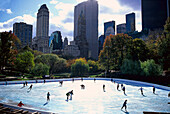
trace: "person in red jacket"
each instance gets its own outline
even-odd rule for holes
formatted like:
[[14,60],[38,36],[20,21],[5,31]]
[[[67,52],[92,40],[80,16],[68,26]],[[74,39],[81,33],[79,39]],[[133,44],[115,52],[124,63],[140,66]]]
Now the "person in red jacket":
[[22,102],[21,100],[17,106],[22,107],[24,104]]

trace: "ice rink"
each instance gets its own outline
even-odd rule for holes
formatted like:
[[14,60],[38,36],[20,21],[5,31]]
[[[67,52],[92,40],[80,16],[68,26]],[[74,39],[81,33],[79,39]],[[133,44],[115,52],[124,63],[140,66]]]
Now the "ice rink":
[[[124,101],[127,100],[127,113],[137,114],[141,114],[145,111],[162,112],[170,112],[170,104],[167,103],[170,102],[170,98],[168,96],[169,91],[165,89],[160,89],[157,85],[155,94],[152,93],[153,89],[152,85],[143,84],[129,81],[128,82],[119,80],[119,81],[115,80],[115,83],[108,80],[96,80],[96,82],[92,79],[90,80],[75,80],[74,82],[70,81],[64,81],[62,86],[57,82],[36,83],[32,83],[34,87],[29,91],[28,89],[31,84],[30,82],[27,87],[23,87],[23,84],[0,85],[0,102],[9,104],[16,105],[21,101],[25,104],[24,107],[43,111],[64,114],[118,114],[125,113],[123,108],[123,112],[121,109]],[[126,93],[125,95],[121,89],[121,87],[119,84],[119,90],[117,90],[117,83],[123,83],[126,89]],[[67,100],[66,93],[73,90],[73,94],[72,99]],[[51,101],[47,102],[47,95],[48,91],[50,94],[50,100]],[[143,91],[144,95],[141,95],[139,88],[143,86]],[[81,89],[81,84],[85,85],[85,89]],[[105,86],[105,91],[103,91],[103,83]]]

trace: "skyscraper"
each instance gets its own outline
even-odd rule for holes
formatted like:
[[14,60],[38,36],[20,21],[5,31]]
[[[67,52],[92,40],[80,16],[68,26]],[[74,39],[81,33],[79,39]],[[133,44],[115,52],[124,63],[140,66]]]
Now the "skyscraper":
[[27,46],[32,47],[32,25],[29,25],[25,23],[21,22],[19,23],[14,23],[13,26],[13,33],[19,38],[21,42],[21,46],[23,47],[29,45]]
[[115,21],[108,21],[110,22],[105,22],[104,25],[104,34],[105,38],[110,35],[110,34],[115,35]]
[[68,38],[66,37],[64,38],[63,49],[66,48],[64,47],[68,45]]
[[134,32],[135,30],[135,13],[129,13],[131,14],[126,14],[126,30],[127,34],[129,32]]
[[60,31],[56,31],[52,33],[50,37],[49,44],[51,52],[53,50],[61,50],[63,45],[61,33]]
[[[74,39],[77,45],[81,48],[81,46],[84,46],[82,49],[85,49],[87,45],[88,52],[82,52],[82,50],[80,49],[80,54],[81,52],[85,54],[86,53],[88,58],[89,57],[94,59],[98,59],[98,2],[95,0],[90,0],[83,2],[75,6],[74,13]],[[82,39],[85,40],[80,42],[85,42],[81,45],[77,42],[81,40],[79,39]],[[83,19],[84,17],[84,21],[83,23]],[[81,23],[79,22],[81,21]],[[86,42],[87,40],[87,44]],[[80,19],[81,17],[81,20]],[[81,38],[80,37],[81,35]],[[81,54],[80,55],[81,57]]]
[[125,33],[126,31],[126,23],[121,24],[117,25],[117,33]]
[[37,21],[36,36],[36,40],[38,48],[37,50],[42,52],[45,53],[49,53],[49,45],[48,47],[49,43],[49,35],[48,37],[49,33],[49,11],[46,5],[47,4],[43,4],[38,11],[37,16]]
[[164,24],[165,26],[165,22],[167,19],[169,15],[170,17],[169,12],[170,12],[169,5],[169,0],[141,0],[142,10],[142,30],[147,29],[153,30],[158,29],[163,29]]

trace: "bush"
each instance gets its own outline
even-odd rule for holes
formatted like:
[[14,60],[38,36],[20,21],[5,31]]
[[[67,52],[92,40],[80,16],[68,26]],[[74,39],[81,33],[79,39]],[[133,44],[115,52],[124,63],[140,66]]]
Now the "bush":
[[124,74],[136,75],[151,76],[157,76],[161,75],[163,70],[161,68],[159,65],[155,64],[155,61],[153,60],[148,60],[143,62],[128,60],[129,59],[125,59],[123,62],[122,66],[121,67],[121,72]]
[[161,75],[163,71],[161,67],[161,65],[160,67],[157,63],[156,65],[154,60],[146,60],[148,61],[141,62],[141,65],[142,71],[141,75],[150,76],[157,76]]
[[33,67],[32,72],[33,74],[39,76],[48,75],[49,73],[49,69],[51,68],[47,65],[45,64],[39,63],[37,64]]
[[70,75],[75,76],[82,76],[86,74],[86,72],[87,74],[89,70],[89,66],[84,58],[79,58],[81,59],[76,59],[75,63],[73,64],[72,64],[71,68],[71,72],[72,74]]
[[141,71],[142,71],[141,66],[139,61],[135,61],[126,59],[125,58],[121,67],[121,72],[124,74],[137,75],[139,75]]
[[99,66],[98,63],[92,60],[88,60],[89,70],[90,73],[94,73],[98,71],[99,70]]

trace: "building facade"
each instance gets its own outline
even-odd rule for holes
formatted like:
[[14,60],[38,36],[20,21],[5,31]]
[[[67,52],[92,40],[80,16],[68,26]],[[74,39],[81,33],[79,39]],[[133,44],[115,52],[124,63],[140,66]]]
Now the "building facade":
[[100,55],[100,51],[103,49],[103,46],[105,39],[104,35],[101,35],[99,38],[99,53]]
[[165,22],[170,15],[169,14],[170,11],[169,6],[169,0],[153,0],[155,1],[151,0],[141,0],[142,16],[142,30],[147,29],[153,30],[156,29],[163,29],[163,27],[165,24]]
[[[49,48],[49,35],[48,37],[49,33],[49,11],[46,5],[47,4],[43,4],[38,11],[37,16],[37,21],[36,34],[36,38],[34,40],[35,44],[34,42],[33,49],[40,51],[44,53],[49,53],[50,49]],[[36,45],[38,46],[35,46]]]
[[60,31],[56,31],[52,33],[50,37],[49,44],[50,49],[50,53],[54,50],[61,50],[63,47],[63,45],[61,33]]
[[[84,2],[83,2],[75,6],[74,11],[74,40],[79,47],[80,49],[84,44],[84,48],[83,48],[84,50],[87,44],[88,50],[89,51],[84,53],[88,54],[85,56],[90,58],[97,59],[98,59],[98,2],[95,0],[89,0]],[[83,45],[79,45],[78,41],[80,41],[79,38],[80,40],[80,36],[84,38],[81,38],[82,39],[86,39],[87,43],[88,44],[84,43]],[[83,19],[84,17],[84,21],[83,23]],[[80,56],[82,54],[81,52]],[[81,49],[80,50],[82,53]],[[81,24],[80,22],[81,20]]]
[[121,24],[117,25],[117,34],[120,33],[126,33],[126,23]]
[[78,45],[76,45],[75,41],[71,41],[70,44],[71,45],[65,45],[64,51],[64,55],[68,55],[71,56],[76,57],[80,56],[80,51]]
[[105,38],[110,35],[110,34],[115,35],[115,21],[108,21],[110,22],[105,22],[104,25],[104,34]]
[[20,39],[21,43],[21,47],[29,46],[31,49],[32,45],[32,27],[34,26],[30,25],[29,25],[25,23],[21,22],[19,23],[14,23],[13,26],[13,33]]
[[126,14],[126,30],[127,34],[129,32],[134,32],[135,30],[135,13],[129,13],[131,14]]

